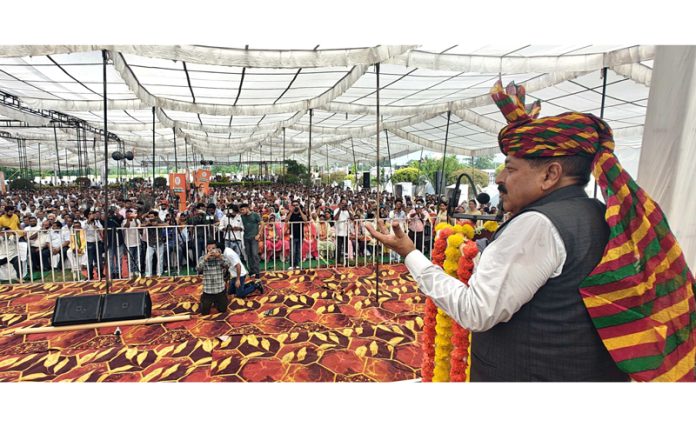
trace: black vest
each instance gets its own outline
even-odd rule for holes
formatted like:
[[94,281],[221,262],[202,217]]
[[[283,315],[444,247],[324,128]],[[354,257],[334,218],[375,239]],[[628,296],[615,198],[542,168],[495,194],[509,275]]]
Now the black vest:
[[[549,218],[558,231],[564,243],[567,255],[561,275],[547,281],[525,305],[507,322],[498,324],[486,332],[472,333],[471,370],[471,381],[550,381],[559,382],[582,381],[628,381],[627,375],[620,371],[604,346],[589,316],[579,293],[579,285],[599,263],[608,240],[609,230],[604,218],[605,205],[587,196],[583,188],[576,186],[570,186],[559,189],[529,205],[520,212],[537,211]],[[505,231],[509,222],[499,228],[492,240]]]

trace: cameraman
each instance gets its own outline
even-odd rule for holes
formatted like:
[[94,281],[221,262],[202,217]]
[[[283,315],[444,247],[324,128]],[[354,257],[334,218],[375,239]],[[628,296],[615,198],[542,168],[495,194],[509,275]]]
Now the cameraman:
[[218,240],[218,229],[221,218],[224,216],[221,211],[219,211],[214,203],[209,203],[206,208],[205,224],[207,225],[205,232],[205,236],[206,242],[213,240]]
[[157,256],[157,275],[161,277],[163,273],[164,263],[165,238],[163,225],[159,218],[158,212],[154,210],[149,212],[143,224],[143,226],[147,227],[146,232],[146,243],[147,241],[145,273],[146,277],[150,277],[152,274],[152,263],[155,252]]
[[125,244],[128,256],[128,264],[129,278],[133,278],[136,273],[140,273],[139,264],[139,241],[138,228],[142,225],[136,214],[132,209],[128,208],[125,212],[125,218],[122,223],[122,227],[124,228],[124,244]]
[[410,211],[408,217],[408,235],[415,244],[418,249],[422,252],[424,251],[424,234],[426,223],[430,221],[428,213],[424,211],[422,205],[416,204],[413,210]]
[[337,266],[340,262],[345,266],[347,262],[346,258],[348,250],[348,231],[350,219],[355,215],[348,206],[345,198],[341,198],[340,204],[334,213],[333,219],[337,222],[335,226],[337,241]]
[[87,246],[87,259],[88,269],[87,280],[92,280],[94,268],[97,267],[97,273],[100,281],[102,278],[102,271],[103,265],[100,261],[103,255],[104,250],[103,241],[103,227],[101,222],[98,218],[98,212],[87,209],[83,212],[87,219],[83,227],[85,231]]
[[258,213],[251,211],[247,202],[240,205],[244,230],[243,236],[244,240],[244,247],[246,251],[249,274],[260,280],[260,261],[258,244],[262,239],[262,232],[264,225]]
[[235,251],[240,258],[243,258],[243,241],[244,225],[237,205],[232,204],[228,205],[226,215],[220,220],[219,231],[223,235],[225,246]]
[[[195,246],[194,259],[197,259],[205,254],[206,236],[205,226],[208,222],[209,216],[207,215],[204,203],[198,203],[194,208],[192,213],[187,220],[187,224],[190,226],[188,236],[189,236],[189,240],[193,242]],[[209,242],[214,239],[208,239]]]
[[303,230],[304,224],[307,220],[307,217],[300,204],[297,200],[293,200],[291,214],[286,216],[286,230],[290,230],[291,238],[291,266],[288,268],[291,270],[295,268],[299,269],[301,262],[301,251],[303,236]]
[[122,248],[124,243],[122,230],[120,228],[124,220],[124,219],[114,207],[110,207],[107,212],[106,229],[106,242],[109,252],[109,260],[111,275],[112,278],[120,278]]

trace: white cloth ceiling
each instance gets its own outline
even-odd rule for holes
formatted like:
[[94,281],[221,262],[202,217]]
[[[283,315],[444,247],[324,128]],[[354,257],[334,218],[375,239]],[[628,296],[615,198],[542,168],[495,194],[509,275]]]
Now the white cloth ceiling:
[[[542,99],[542,116],[572,110],[600,114],[602,83],[600,69],[608,67],[604,116],[615,132],[618,147],[640,147],[655,51],[654,46],[498,46],[469,50],[457,47],[377,46],[368,48],[313,50],[262,50],[196,46],[130,46],[108,45],[54,46],[0,46],[0,146],[7,152],[17,152],[17,138],[25,139],[30,166],[35,167],[40,143],[43,168],[53,169],[57,137],[61,162],[77,162],[76,129],[60,127],[54,131],[49,110],[83,121],[93,129],[104,129],[102,50],[107,52],[108,131],[118,136],[126,150],[134,150],[138,159],[152,158],[153,112],[157,156],[173,159],[175,137],[178,157],[183,161],[185,150],[210,159],[281,160],[284,156],[306,162],[310,139],[310,108],[312,164],[324,166],[328,156],[331,164],[352,164],[354,146],[356,160],[375,161],[376,139],[379,134],[382,158],[394,157],[422,150],[442,153],[446,142],[447,112],[451,111],[447,149],[448,154],[481,155],[498,153],[497,132],[505,123],[487,92],[497,78],[526,84],[529,100]],[[380,64],[380,122],[378,128],[376,98],[376,63]],[[101,136],[87,130],[85,136],[91,153],[93,144],[103,141]],[[0,165],[18,166],[16,156],[2,156]],[[110,140],[110,151],[117,149],[117,142]]]

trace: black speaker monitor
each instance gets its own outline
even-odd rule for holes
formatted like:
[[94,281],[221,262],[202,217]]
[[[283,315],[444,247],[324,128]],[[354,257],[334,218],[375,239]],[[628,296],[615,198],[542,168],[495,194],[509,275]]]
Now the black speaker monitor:
[[370,187],[370,173],[368,172],[364,172],[363,175],[363,188],[365,188],[369,189]]
[[69,296],[57,298],[52,318],[52,326],[62,326],[98,322],[100,318],[102,295],[84,295],[82,296]]
[[101,321],[106,322],[113,321],[142,319],[149,318],[151,314],[152,303],[148,292],[134,292],[130,293],[126,293],[108,294],[104,296],[103,311],[102,309]]

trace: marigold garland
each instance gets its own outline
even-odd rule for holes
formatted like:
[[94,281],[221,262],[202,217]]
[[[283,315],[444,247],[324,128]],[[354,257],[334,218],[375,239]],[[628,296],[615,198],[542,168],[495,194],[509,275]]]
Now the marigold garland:
[[421,366],[422,381],[427,382],[431,382],[433,378],[435,354],[435,346],[434,348],[436,333],[435,324],[436,326],[437,307],[430,298],[426,298],[425,305],[424,324],[422,338],[423,336],[423,342],[422,346],[423,352],[423,356]]
[[[422,375],[423,381],[439,382],[450,381],[464,382],[467,378],[470,340],[469,331],[457,324],[428,298],[426,302],[426,312],[424,322]],[[478,248],[473,239],[475,229],[470,223],[453,226],[446,224],[439,224],[436,228],[437,233],[433,251],[433,262],[443,268],[446,273],[468,284],[474,265],[473,261],[478,253]]]
[[[422,336],[423,340],[422,344],[423,354],[421,365],[421,371],[422,381],[427,382],[433,381],[435,362],[435,343],[438,308],[430,298],[426,298],[425,305],[424,323]],[[432,259],[434,264],[442,267],[445,260],[445,251],[447,248],[447,239],[452,233],[452,225],[445,223],[440,223],[435,227],[436,235],[436,239],[434,245]]]
[[486,221],[485,223],[484,221],[483,228],[486,230],[492,233],[493,233],[498,230],[499,225],[497,221]]
[[445,382],[449,381],[450,373],[450,356],[453,346],[451,341],[452,333],[452,319],[440,309],[438,309],[436,319],[436,330],[437,334],[435,338],[435,365],[434,369],[433,382]]

